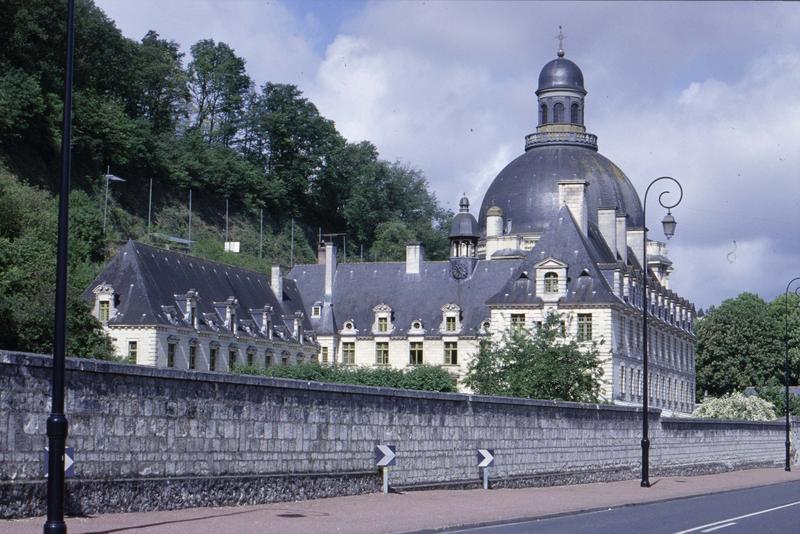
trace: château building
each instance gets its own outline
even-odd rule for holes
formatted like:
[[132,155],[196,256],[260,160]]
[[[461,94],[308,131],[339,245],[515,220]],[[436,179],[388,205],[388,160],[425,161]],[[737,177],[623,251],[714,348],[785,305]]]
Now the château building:
[[650,405],[682,413],[694,409],[695,371],[694,305],[668,288],[673,267],[663,242],[647,241],[647,258],[642,258],[645,225],[639,194],[619,167],[598,152],[597,138],[584,125],[585,88],[582,71],[559,50],[558,57],[545,65],[539,75],[536,131],[525,137],[524,153],[509,163],[491,183],[475,218],[467,198],[462,198],[450,232],[450,260],[427,262],[422,244],[410,243],[403,262],[339,263],[333,243],[320,244],[318,263],[295,265],[286,276],[275,266],[269,283],[264,275],[134,243],[127,244],[85,293],[121,353],[131,355],[140,364],[226,370],[235,356],[255,365],[286,364],[316,358],[322,363],[400,368],[424,364],[442,366],[463,377],[483,338],[499,340],[505,330],[516,326],[534,330],[551,312],[561,315],[563,334],[583,343],[597,343],[603,370],[601,393],[604,399],[622,404],[642,403],[641,291],[643,276],[648,275]]

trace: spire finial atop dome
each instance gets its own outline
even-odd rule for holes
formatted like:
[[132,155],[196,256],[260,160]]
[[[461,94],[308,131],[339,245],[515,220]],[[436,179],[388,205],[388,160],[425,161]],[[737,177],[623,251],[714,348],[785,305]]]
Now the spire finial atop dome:
[[559,49],[557,53],[558,57],[561,58],[565,56],[565,53],[563,49],[563,42],[566,37],[563,33],[562,31],[562,27],[563,26],[559,25],[559,36],[558,34],[557,38],[559,41]]
[[469,212],[469,201],[466,195],[466,193],[463,193],[462,197],[460,200],[459,204],[460,212],[465,213]]

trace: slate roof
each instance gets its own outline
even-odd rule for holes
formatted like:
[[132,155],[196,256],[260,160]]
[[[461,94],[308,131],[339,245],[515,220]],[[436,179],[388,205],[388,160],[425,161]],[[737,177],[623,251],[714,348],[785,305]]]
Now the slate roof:
[[[462,335],[478,334],[482,321],[491,316],[485,301],[503,285],[522,260],[501,261],[476,261],[474,270],[468,278],[461,280],[453,278],[449,261],[424,261],[419,274],[406,274],[406,262],[338,264],[334,278],[333,297],[330,306],[323,307],[321,319],[311,319],[318,334],[333,333],[347,321],[352,320],[360,335],[371,335],[374,318],[373,308],[382,302],[393,309],[394,334],[405,335],[414,320],[421,320],[427,335],[438,335],[442,319],[442,307],[446,304],[458,304],[462,311]],[[288,275],[295,280],[306,304],[324,300],[324,264],[296,265]]]
[[[197,302],[199,331],[229,332],[224,326],[224,306],[221,314],[217,305],[232,296],[238,300],[237,320],[239,329],[254,337],[260,337],[261,313],[250,312],[271,305],[274,332],[279,338],[288,339],[292,336],[294,315],[297,310],[306,313],[300,292],[292,280],[284,278],[283,286],[284,300],[279,303],[271,288],[266,274],[219,263],[178,252],[166,250],[129,240],[117,253],[83,294],[83,299],[94,300],[93,289],[102,283],[111,285],[118,296],[117,315],[109,321],[109,325],[167,325],[189,327],[182,300],[178,297],[193,288],[200,295]],[[306,315],[302,325],[305,330],[311,330],[311,324]]]
[[567,292],[559,304],[594,304],[620,302],[597,264],[603,263],[614,263],[617,257],[609,249],[596,227],[590,224],[588,237],[584,236],[568,208],[563,206],[550,226],[499,292],[489,299],[488,304],[535,305],[543,302],[536,292],[534,275],[535,265],[550,258],[557,260],[567,265]]

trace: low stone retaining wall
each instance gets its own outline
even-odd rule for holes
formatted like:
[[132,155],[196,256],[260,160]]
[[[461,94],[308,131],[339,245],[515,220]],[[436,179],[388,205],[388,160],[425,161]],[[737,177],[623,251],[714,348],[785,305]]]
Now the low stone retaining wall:
[[[397,465],[391,471],[391,483],[396,488],[475,487],[479,481],[475,449],[494,448],[497,461],[491,475],[494,487],[522,487],[637,478],[640,466],[641,408],[408,391],[135,366],[83,359],[68,359],[66,409],[70,427],[68,445],[76,449],[75,477],[67,483],[67,508],[71,514],[262,503],[379,491],[381,479],[374,465],[374,446],[380,442],[397,446]],[[44,457],[52,359],[46,356],[0,352],[0,518],[31,516],[44,513]],[[764,423],[662,418],[659,409],[650,411],[652,475],[689,475],[745,468],[783,465],[784,429],[782,421]]]

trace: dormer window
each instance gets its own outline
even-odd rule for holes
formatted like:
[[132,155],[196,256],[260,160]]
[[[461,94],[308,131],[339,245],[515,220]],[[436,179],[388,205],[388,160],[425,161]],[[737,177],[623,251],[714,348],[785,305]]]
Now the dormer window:
[[105,323],[109,320],[110,316],[110,302],[107,300],[99,301],[98,307],[99,311],[98,314],[98,318],[101,322]]
[[313,305],[315,306],[312,306],[312,314],[311,314],[313,318],[317,318],[321,316],[321,306],[317,305]]
[[559,291],[558,284],[558,274],[554,272],[548,272],[544,274],[544,291],[547,293],[555,293]]
[[445,304],[441,309],[443,318],[440,328],[440,331],[447,333],[455,333],[461,330],[461,308],[456,304]]
[[373,308],[373,312],[375,315],[375,321],[372,328],[374,334],[388,334],[393,330],[392,319],[392,309],[387,305],[382,303]]
[[422,328],[422,323],[418,321],[416,321],[412,324],[412,328],[416,330],[418,330]]

